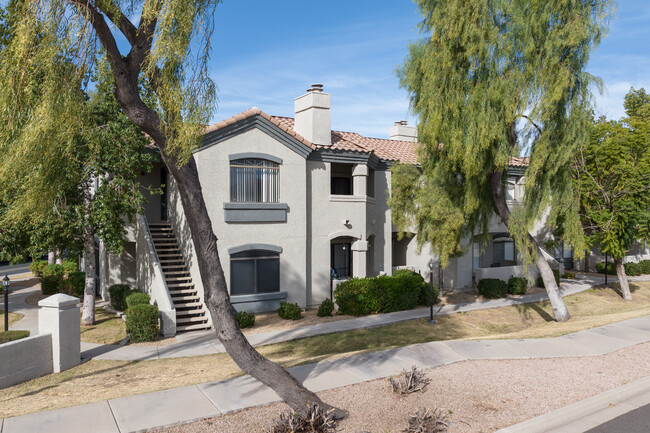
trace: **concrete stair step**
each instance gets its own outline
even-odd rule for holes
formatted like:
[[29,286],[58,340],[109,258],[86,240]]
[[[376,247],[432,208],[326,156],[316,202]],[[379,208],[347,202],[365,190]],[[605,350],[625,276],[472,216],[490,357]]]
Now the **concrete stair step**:
[[188,274],[189,276],[189,271],[164,271],[164,274],[166,278],[170,275],[177,275]]
[[186,325],[182,325],[178,326],[177,324],[177,332],[182,332],[196,330],[205,330],[210,329],[210,326],[206,323],[204,324]]
[[177,325],[180,324],[190,323],[203,322],[207,321],[207,318],[204,316],[196,316],[194,317],[186,317],[178,319],[177,320]]
[[172,284],[167,284],[168,288],[187,287],[194,287],[194,284],[192,283],[174,283]]
[[184,317],[182,318],[190,317],[194,317],[202,315],[205,315],[206,311],[204,309],[200,308],[198,309],[189,310],[183,311],[176,311],[176,314],[177,318]]
[[182,277],[176,277],[166,278],[167,283],[168,282],[172,282],[181,281],[191,280],[193,278],[190,276],[186,276]]
[[160,251],[162,252],[157,252],[157,255],[160,257],[181,257],[182,259],[182,254],[181,256],[180,252],[174,252]]
[[188,289],[181,289],[169,290],[170,295],[173,297],[177,295],[192,294],[196,294],[196,289],[192,288]]
[[197,301],[197,302],[201,299],[196,295],[185,295],[183,296],[172,296],[172,300],[176,305],[176,303],[180,303],[182,301]]
[[178,303],[174,303],[174,305],[177,309],[180,308],[188,308],[197,307],[201,307],[204,305],[200,302],[182,302]]

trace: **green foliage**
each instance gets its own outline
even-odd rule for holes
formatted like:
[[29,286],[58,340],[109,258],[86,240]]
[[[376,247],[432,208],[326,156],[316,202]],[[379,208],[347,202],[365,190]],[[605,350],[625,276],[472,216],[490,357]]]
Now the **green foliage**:
[[564,272],[562,278],[569,279],[575,279],[576,277],[575,273],[566,271],[568,272]]
[[591,140],[580,148],[574,166],[574,179],[580,185],[581,197],[580,204],[582,223],[590,244],[598,246],[599,250],[616,260],[622,259],[628,250],[640,242],[650,240],[650,96],[642,89],[636,90],[632,87],[625,98],[626,117],[619,121],[607,121],[603,118],[594,121],[591,131]]
[[66,275],[71,274],[69,273],[74,272],[78,271],[78,266],[76,261],[72,260],[63,260],[62,263],[63,268]]
[[59,291],[79,298],[83,300],[84,296],[85,278],[85,272],[74,271],[69,273],[68,274],[66,279],[62,280],[61,285]]
[[127,309],[137,305],[145,304],[149,304],[151,299],[148,294],[139,292],[135,292],[127,296],[125,300],[126,301]]
[[[384,313],[412,309],[420,303],[428,304],[429,294],[429,287],[420,275],[411,271],[396,272],[393,276],[382,275],[378,277],[358,278],[353,278],[340,283],[334,291],[334,295],[340,312],[344,314],[359,315],[378,313]],[[437,287],[434,291],[434,302],[437,302]]]
[[487,298],[498,298],[505,297],[509,291],[509,287],[507,283],[499,279],[489,278],[485,279],[481,279],[477,285],[479,293],[483,296]]
[[508,294],[515,295],[522,295],[526,294],[526,291],[528,286],[528,282],[527,278],[523,277],[517,277],[511,276],[508,280],[507,284],[508,290]]
[[41,290],[44,295],[53,295],[59,292],[63,282],[63,276],[55,275],[44,275],[40,280]]
[[398,73],[401,85],[408,90],[412,109],[419,117],[418,138],[423,145],[418,154],[419,169],[398,166],[393,167],[391,209],[398,231],[407,232],[416,227],[418,247],[429,242],[445,267],[449,258],[461,251],[461,241],[469,235],[486,233],[495,209],[489,174],[506,181],[510,157],[530,154],[530,164],[526,171],[526,189],[523,203],[514,209],[507,223],[511,235],[528,260],[532,260],[534,246],[527,234],[545,211],[549,212],[547,223],[551,228],[563,220],[565,237],[578,253],[585,248],[580,224],[578,192],[571,179],[570,163],[579,144],[587,141],[589,86],[594,80],[585,70],[591,49],[598,44],[604,31],[611,1],[545,3],[522,0],[491,2],[480,0],[450,1],[416,0],[423,18],[420,28],[424,39],[409,46],[409,55]]
[[0,344],[18,340],[24,338],[29,337],[31,331],[21,330],[11,330],[7,331],[0,331]]
[[52,264],[50,265],[46,265],[43,269],[43,277],[46,277],[55,276],[62,279],[65,275],[65,270],[63,266],[59,264]]
[[[559,287],[560,281],[560,275],[559,270],[556,269],[552,269],[553,273],[556,283]],[[543,288],[545,287],[543,279],[542,279],[541,275],[537,277],[536,281],[536,285],[539,287]]]
[[595,267],[597,273],[604,274],[605,272],[606,267],[607,269],[607,274],[612,275],[616,275],[616,268],[614,263],[608,262],[598,262]]
[[131,289],[128,285],[124,284],[116,284],[109,287],[108,291],[111,305],[114,309],[119,311],[123,311],[127,310],[126,297],[134,293],[140,293],[136,290]]
[[157,306],[148,304],[138,304],[129,308],[126,312],[126,331],[132,342],[156,341],[159,325],[159,311]]
[[279,307],[277,311],[278,315],[283,319],[288,320],[298,320],[302,318],[302,310],[298,304],[296,303],[293,304],[285,302],[281,302]]
[[332,316],[334,309],[334,304],[330,299],[326,298],[319,306],[317,313],[318,318],[319,317],[325,317]]
[[255,318],[254,314],[248,313],[244,311],[240,311],[242,312],[237,312],[236,317],[237,322],[241,330],[242,329],[249,328],[254,326],[255,322]]
[[38,278],[42,277],[43,271],[46,265],[47,265],[47,261],[38,261],[35,260],[30,264],[29,268],[32,273]]

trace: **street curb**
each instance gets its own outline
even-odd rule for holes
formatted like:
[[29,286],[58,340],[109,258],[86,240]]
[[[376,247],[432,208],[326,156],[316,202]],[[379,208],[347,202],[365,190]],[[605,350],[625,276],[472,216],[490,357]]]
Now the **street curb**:
[[499,430],[494,433],[542,433],[565,425],[569,423],[589,416],[610,406],[650,391],[650,376],[648,376],[591,397],[517,424]]

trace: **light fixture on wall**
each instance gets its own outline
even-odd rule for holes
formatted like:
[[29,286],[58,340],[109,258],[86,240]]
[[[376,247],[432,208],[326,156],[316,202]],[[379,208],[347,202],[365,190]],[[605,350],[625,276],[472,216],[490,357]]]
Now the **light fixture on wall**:
[[346,219],[343,220],[343,225],[346,226],[348,226],[350,224],[350,220]]

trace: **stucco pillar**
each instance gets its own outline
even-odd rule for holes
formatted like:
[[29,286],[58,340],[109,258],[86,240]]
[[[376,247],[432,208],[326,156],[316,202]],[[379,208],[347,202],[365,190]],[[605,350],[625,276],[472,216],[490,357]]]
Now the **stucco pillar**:
[[368,242],[366,241],[358,240],[351,244],[352,256],[352,265],[353,269],[352,276],[354,277],[363,278],[367,276],[367,258]]
[[368,170],[368,166],[359,164],[354,166],[352,173],[353,179],[353,195],[358,196],[367,196],[367,183],[369,171]]
[[79,301],[78,298],[59,293],[44,299],[38,302],[40,308],[38,314],[39,334],[52,334],[52,349],[53,371],[60,372],[80,364],[80,308],[76,306]]

